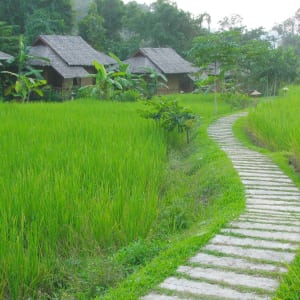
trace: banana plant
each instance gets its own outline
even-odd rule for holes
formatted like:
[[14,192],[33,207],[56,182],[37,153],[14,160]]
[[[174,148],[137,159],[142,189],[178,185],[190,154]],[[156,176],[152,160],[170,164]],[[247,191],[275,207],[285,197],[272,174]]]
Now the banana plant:
[[47,81],[43,79],[38,79],[31,77],[29,76],[31,76],[33,72],[28,72],[21,74],[11,72],[7,71],[3,71],[3,72],[16,78],[16,79],[15,83],[8,87],[5,91],[5,96],[11,95],[16,99],[21,101],[22,102],[28,102],[32,93],[34,92],[35,93],[41,97],[43,96],[43,92],[41,88],[43,86],[47,84]]
[[19,40],[19,54],[15,57],[9,61],[10,64],[17,67],[17,72],[5,71],[0,72],[6,74],[15,78],[14,83],[8,87],[5,91],[5,96],[12,95],[16,99],[22,102],[27,102],[30,100],[30,96],[34,93],[42,97],[43,93],[41,87],[47,84],[47,81],[43,79],[41,74],[42,70],[37,70],[28,65],[28,60],[35,58],[41,59],[47,61],[47,59],[34,56],[30,55],[23,41],[22,35]]

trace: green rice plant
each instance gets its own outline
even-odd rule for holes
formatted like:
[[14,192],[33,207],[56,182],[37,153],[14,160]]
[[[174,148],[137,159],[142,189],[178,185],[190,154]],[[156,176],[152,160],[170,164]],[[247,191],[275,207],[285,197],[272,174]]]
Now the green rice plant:
[[273,151],[284,151],[290,156],[296,165],[300,165],[300,121],[299,117],[300,113],[300,87],[295,86],[290,88],[288,94],[272,101],[264,102],[260,103],[257,108],[250,113],[246,123],[247,132],[251,133],[252,139],[258,144],[266,147]]
[[160,129],[140,118],[136,112],[138,104],[124,104],[89,101],[82,101],[59,104],[31,104],[24,106],[16,104],[0,104],[1,123],[0,128],[0,202],[1,236],[0,259],[0,295],[13,299],[35,296],[38,292],[47,293],[52,290],[51,281],[44,278],[53,276],[60,258],[94,252],[99,248],[103,249],[120,247],[138,238],[147,236],[157,217],[158,209],[158,196],[166,159],[166,137]]
[[[188,147],[177,137],[168,135],[154,123],[142,119],[136,111],[142,106],[138,103],[101,102],[83,99],[65,103],[33,103],[26,105],[0,103],[0,218],[1,222],[0,231],[1,244],[0,251],[0,298],[16,299],[35,298],[60,298],[62,291],[72,289],[72,277],[67,269],[72,262],[81,266],[76,280],[81,281],[74,290],[87,289],[88,283],[99,279],[105,286],[110,285],[115,274],[100,275],[111,266],[95,259],[95,267],[92,258],[108,255],[121,248],[125,249],[121,260],[126,272],[135,269],[143,255],[151,257],[160,250],[139,242],[155,235],[164,239],[168,233],[188,228],[200,215],[204,220],[206,215],[202,201],[211,201],[223,184],[224,176],[213,186],[205,173],[211,174],[211,169],[203,169],[203,161],[214,161],[214,156],[203,160],[194,157],[190,162],[189,157],[200,144],[192,144]],[[201,116],[201,124],[208,124],[214,117],[213,101],[210,95],[204,97],[197,95],[178,95],[178,100]],[[206,137],[201,140],[206,127],[202,127],[200,136],[202,152],[206,152]],[[229,113],[230,107],[220,102],[219,113]],[[191,165],[187,169],[180,164],[174,157],[185,160],[184,165]],[[173,158],[171,151],[176,147],[176,153]],[[222,190],[219,198],[227,197]],[[199,187],[197,178],[201,178],[202,183]],[[168,184],[171,178],[178,180]],[[83,299],[87,295],[82,291]],[[97,273],[97,266],[102,269]],[[195,131],[195,137],[200,133]]]

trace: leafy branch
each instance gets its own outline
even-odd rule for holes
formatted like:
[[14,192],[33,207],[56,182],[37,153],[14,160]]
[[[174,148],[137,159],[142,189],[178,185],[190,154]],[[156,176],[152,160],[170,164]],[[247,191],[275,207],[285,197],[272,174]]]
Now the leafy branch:
[[145,102],[147,109],[140,111],[141,116],[147,119],[153,119],[158,123],[166,130],[170,132],[176,129],[179,133],[186,132],[186,140],[189,145],[190,141],[190,131],[195,124],[197,120],[197,115],[193,114],[191,110],[185,107],[180,106],[177,100],[161,100],[159,101],[149,101]]

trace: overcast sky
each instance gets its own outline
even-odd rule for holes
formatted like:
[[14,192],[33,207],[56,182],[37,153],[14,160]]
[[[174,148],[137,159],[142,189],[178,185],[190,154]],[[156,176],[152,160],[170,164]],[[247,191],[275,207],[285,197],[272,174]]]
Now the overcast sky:
[[[293,16],[300,7],[300,0],[253,0],[249,1],[237,0],[174,0],[179,8],[190,12],[196,16],[204,12],[206,12],[210,14],[212,18],[212,28],[220,28],[217,24],[219,20],[223,19],[226,16],[233,14],[239,14],[243,19],[243,24],[247,26],[248,29],[260,27],[261,26],[268,30],[272,28],[275,23],[281,23],[288,18]],[[149,4],[156,1],[150,0],[136,0],[136,2]],[[124,0],[125,4],[131,0]]]

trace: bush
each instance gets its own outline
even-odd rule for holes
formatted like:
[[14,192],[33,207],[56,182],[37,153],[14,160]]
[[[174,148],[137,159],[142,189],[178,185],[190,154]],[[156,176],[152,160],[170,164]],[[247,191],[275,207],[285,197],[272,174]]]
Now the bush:
[[251,98],[247,95],[240,93],[225,93],[227,94],[223,94],[221,99],[231,106],[231,108],[235,110],[247,108],[247,107],[255,105],[255,104],[257,101],[257,99]]

